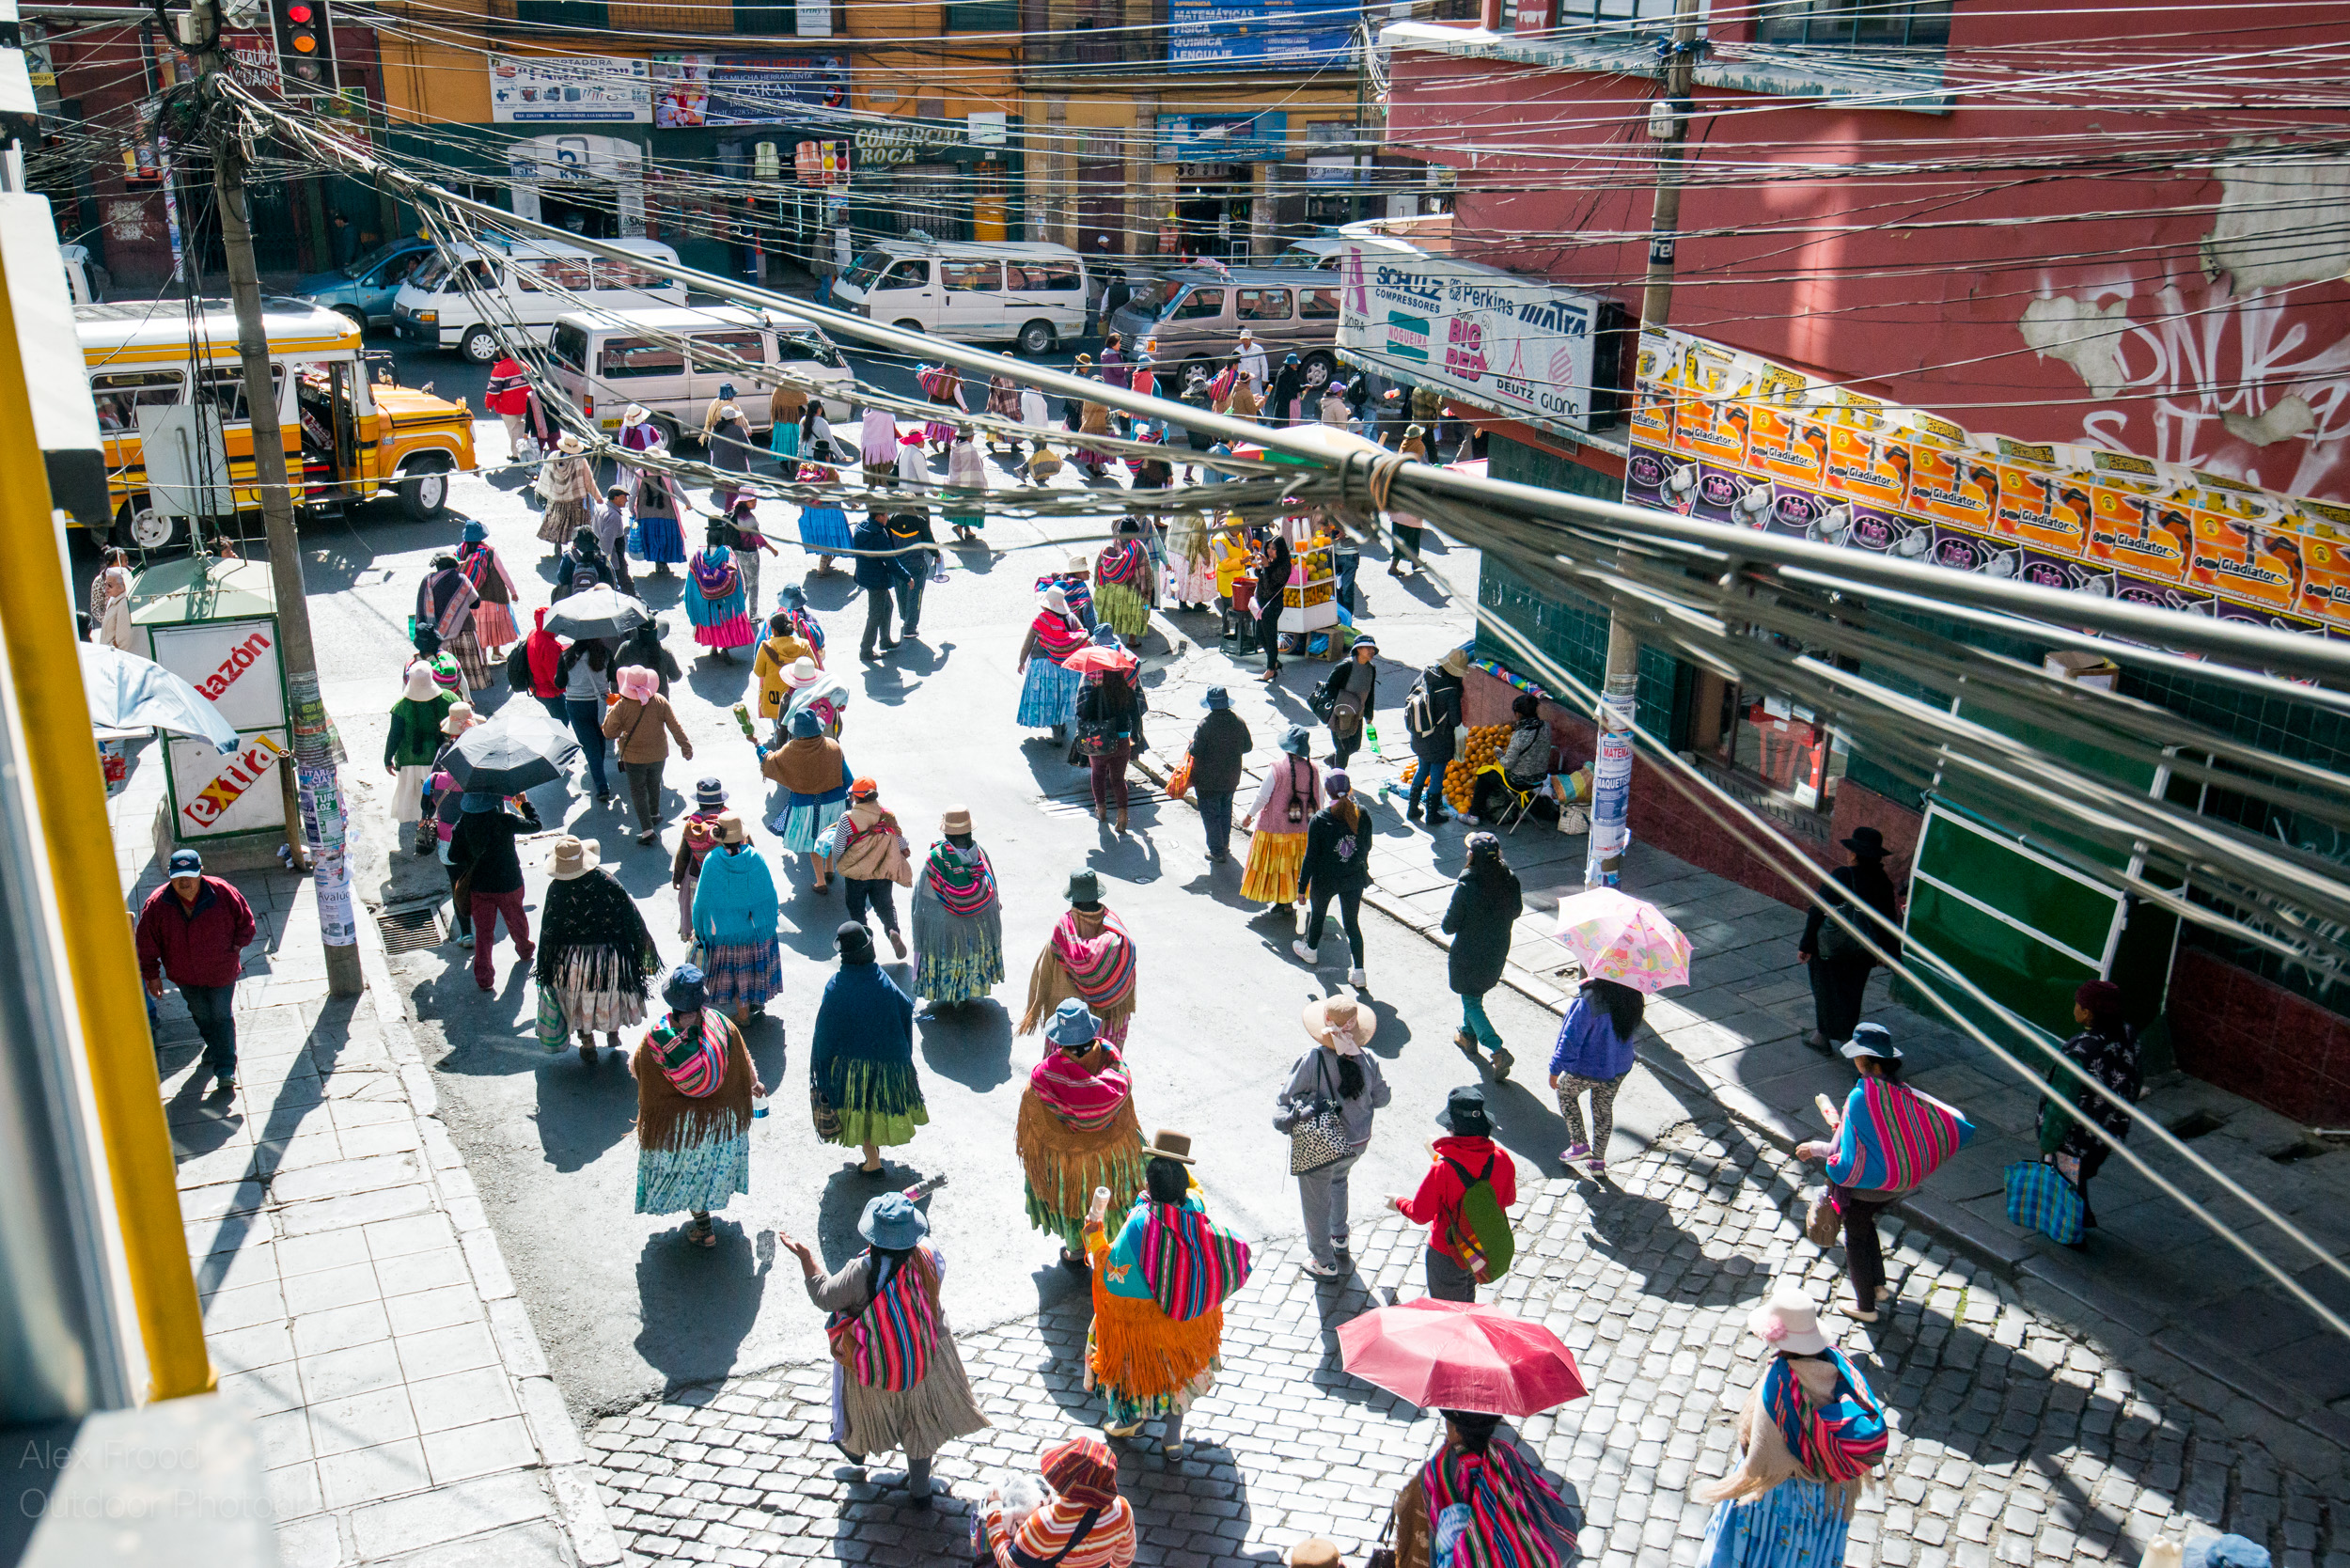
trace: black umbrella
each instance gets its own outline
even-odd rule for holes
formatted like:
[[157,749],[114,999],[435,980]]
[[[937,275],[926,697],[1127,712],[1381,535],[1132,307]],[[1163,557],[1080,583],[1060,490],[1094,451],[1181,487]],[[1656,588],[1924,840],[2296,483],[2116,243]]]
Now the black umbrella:
[[549,608],[544,629],[552,634],[574,639],[598,638],[616,639],[651,622],[650,613],[639,600],[621,594],[612,586],[600,584],[563,598]]
[[446,769],[462,791],[506,796],[563,778],[579,745],[571,733],[557,728],[544,710],[530,704],[512,703],[493,719],[461,734],[444,760]]

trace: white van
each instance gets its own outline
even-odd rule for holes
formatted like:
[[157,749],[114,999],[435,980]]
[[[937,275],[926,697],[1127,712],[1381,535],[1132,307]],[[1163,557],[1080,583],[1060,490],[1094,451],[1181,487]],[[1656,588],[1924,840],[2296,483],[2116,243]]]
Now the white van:
[[[445,244],[400,287],[393,305],[393,327],[403,339],[458,351],[473,363],[493,363],[501,353],[491,321],[519,326],[543,343],[560,316],[587,306],[619,308],[685,304],[684,284],[649,267],[604,259],[558,242],[492,241],[485,243]],[[647,239],[621,239],[611,244],[674,266],[679,259],[670,245]]]
[[556,387],[603,431],[615,431],[628,404],[642,404],[669,440],[700,437],[705,411],[723,384],[733,384],[747,424],[757,432],[769,429],[769,388],[739,365],[788,366],[794,377],[819,384],[827,419],[847,421],[854,375],[834,343],[814,324],[786,313],[738,306],[695,306],[575,312],[556,321],[549,343],[550,372]]
[[1014,341],[1021,353],[1036,357],[1052,353],[1062,337],[1083,337],[1088,327],[1089,280],[1084,259],[1073,248],[1047,243],[946,243],[923,241],[886,241],[870,249],[838,279],[834,294],[840,306],[883,323],[962,341]]

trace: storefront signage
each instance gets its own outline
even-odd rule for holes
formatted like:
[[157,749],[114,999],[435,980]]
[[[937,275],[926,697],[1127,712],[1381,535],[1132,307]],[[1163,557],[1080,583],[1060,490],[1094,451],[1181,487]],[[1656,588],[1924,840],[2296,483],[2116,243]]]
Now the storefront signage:
[[966,147],[965,125],[931,123],[909,119],[893,119],[886,122],[858,125],[854,134],[855,156],[860,167],[901,165],[937,161],[937,152]]
[[850,72],[844,58],[832,55],[776,54],[663,54],[650,59],[654,124],[666,128],[741,126],[815,122],[845,118],[849,109]]
[[278,760],[290,755],[283,744],[267,732],[243,735],[238,751],[223,756],[208,744],[174,741],[176,772],[182,788],[177,833],[182,839],[214,836],[283,824],[282,792],[274,787],[262,791]]
[[1333,0],[1167,0],[1168,56],[1171,69],[1195,71],[1234,69],[1320,70],[1346,61],[1355,46],[1360,4],[1335,4]]
[[648,60],[594,56],[513,55],[493,54],[490,57],[492,115],[494,123],[588,122],[652,123],[652,99]]
[[2089,447],[2029,443],[1966,430],[1933,415],[1861,397],[1762,358],[1680,333],[1653,329],[1641,335],[1625,500],[1769,531],[2131,603],[2317,635],[2350,635],[2350,507],[2262,490],[2227,477]]
[[1396,242],[1352,241],[1340,254],[1342,311],[1338,342],[1350,355],[1409,382],[1431,384],[1461,393],[1481,406],[1555,430],[1588,430],[1594,327],[1601,301],[1493,268],[1422,252]]
[[1158,164],[1231,164],[1281,162],[1287,153],[1288,118],[1285,111],[1253,115],[1160,115],[1157,119]]

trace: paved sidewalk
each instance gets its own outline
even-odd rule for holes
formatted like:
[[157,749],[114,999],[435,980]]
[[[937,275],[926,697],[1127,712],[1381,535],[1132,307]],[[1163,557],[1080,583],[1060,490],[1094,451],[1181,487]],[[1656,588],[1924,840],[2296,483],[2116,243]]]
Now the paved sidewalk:
[[[1897,1431],[1887,1480],[1856,1518],[1848,1561],[1903,1568],[2041,1568],[2110,1562],[2128,1568],[2154,1535],[2234,1529],[2272,1543],[2284,1568],[2350,1568],[2341,1520],[2342,1452],[2247,1417],[2217,1387],[2168,1361],[2152,1369],[2101,1355],[2022,1303],[2013,1286],[1920,1230],[1888,1221],[1888,1264],[1896,1295],[1885,1323],[1841,1336],[1891,1408]],[[1547,1323],[1575,1351],[1590,1395],[1516,1426],[1586,1514],[1581,1560],[1601,1568],[1654,1568],[1692,1560],[1710,1509],[1690,1489],[1730,1466],[1734,1414],[1760,1365],[1743,1321],[1781,1274],[1824,1298],[1840,1270],[1799,1235],[1800,1177],[1789,1160],[1733,1122],[1684,1123],[1601,1184],[1546,1177],[1521,1188],[1518,1264],[1494,1295],[1521,1315]],[[828,1364],[818,1362],[737,1378],[594,1423],[588,1438],[628,1562],[960,1562],[973,1503],[1073,1428],[1099,1426],[1101,1403],[1081,1388],[1084,1302],[957,1341],[993,1430],[948,1447],[936,1468],[949,1494],[927,1511],[854,1478],[826,1440]],[[1355,1276],[1324,1285],[1301,1273],[1298,1242],[1263,1247],[1247,1287],[1228,1306],[1223,1371],[1186,1423],[1195,1454],[1172,1466],[1148,1446],[1126,1446],[1120,1488],[1138,1512],[1143,1565],[1265,1564],[1306,1535],[1330,1535],[1353,1562],[1376,1540],[1393,1494],[1439,1439],[1434,1418],[1340,1371],[1337,1326],[1396,1292],[1420,1294],[1420,1233],[1356,1192]],[[936,1209],[948,1231],[974,1223]],[[1040,1260],[1050,1244],[1020,1232]],[[956,1306],[951,1257],[945,1303]]]
[[[330,1000],[309,880],[280,871],[228,873],[254,908],[259,929],[238,990],[239,1086],[232,1102],[212,1098],[196,1035],[176,991],[162,1000],[156,1040],[188,1238],[204,1308],[208,1345],[224,1396],[257,1423],[286,1568],[327,1568],[354,1563],[599,1566],[619,1556],[585,1467],[586,1450],[555,1386],[461,1159],[437,1117],[433,1085],[410,1037],[372,926],[361,929],[368,996]],[[159,754],[144,747],[129,788],[112,803],[119,865],[133,907],[163,880],[149,839],[162,788]]]
[[[2266,1409],[2336,1443],[2350,1443],[2350,1361],[2337,1337],[2232,1247],[2117,1158],[2096,1180],[2099,1229],[2080,1254],[2006,1222],[2002,1170],[2011,1160],[2035,1157],[2036,1098],[2000,1064],[1941,1022],[1890,1003],[1882,969],[1871,980],[1869,1014],[1887,1022],[1907,1056],[1906,1081],[1966,1110],[1979,1136],[1901,1211],[2017,1285],[2035,1307],[2093,1334],[2116,1353],[2175,1355]],[[1651,1001],[1642,1064],[1694,1111],[1716,1105],[1782,1149],[1824,1134],[1813,1096],[1842,1102],[1852,1070],[1802,1043],[1813,1021],[1809,985],[1794,952],[1805,916],[1795,908],[1636,842],[1623,886],[1665,909],[1693,942],[1692,985]],[[2191,1137],[2196,1152],[2270,1203],[2340,1259],[2350,1259],[2350,1151],[2312,1142],[2307,1130],[2246,1100],[2173,1071],[2150,1080],[2138,1114]],[[1581,890],[1585,839],[1530,821],[1504,839],[1528,897],[1504,983],[1559,1012],[1572,993],[1564,949],[1548,937],[1559,895]],[[1369,902],[1436,943],[1466,831],[1456,823],[1434,833],[1403,821],[1401,794],[1383,799]],[[1204,687],[1225,682],[1258,743],[1235,813],[1244,810],[1278,734],[1300,705],[1285,693],[1273,700],[1229,660],[1209,651],[1175,662],[1152,695],[1154,750],[1139,765],[1158,780],[1181,753]],[[2350,1282],[2217,1190],[2211,1180],[2140,1134],[2130,1148],[2267,1252],[2334,1309],[2350,1314]],[[1390,735],[1391,760],[1359,753],[1352,769],[1360,791],[1396,778],[1408,755]],[[1415,670],[1381,656],[1381,707],[1392,727]],[[1538,1092],[1548,1043],[1519,1042],[1521,1074]],[[1181,811],[1164,820],[1161,831],[1183,831]],[[1315,754],[1326,754],[1328,735],[1316,728]]]

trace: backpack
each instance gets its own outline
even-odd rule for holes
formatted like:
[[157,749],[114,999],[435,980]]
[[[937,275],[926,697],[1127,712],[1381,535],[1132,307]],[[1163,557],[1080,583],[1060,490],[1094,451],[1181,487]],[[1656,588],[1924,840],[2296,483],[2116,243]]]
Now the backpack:
[[1463,1184],[1463,1193],[1447,1238],[1468,1261],[1469,1271],[1479,1282],[1492,1282],[1506,1274],[1514,1257],[1514,1239],[1505,1213],[1493,1189],[1489,1179],[1498,1153],[1490,1156],[1484,1170],[1475,1177],[1449,1155],[1444,1157]]
[[506,679],[510,691],[528,695],[534,691],[534,683],[525,640],[517,642],[506,660]]
[[1404,714],[1407,732],[1416,739],[1431,739],[1436,732],[1436,716],[1424,675],[1412,688],[1405,700]]

